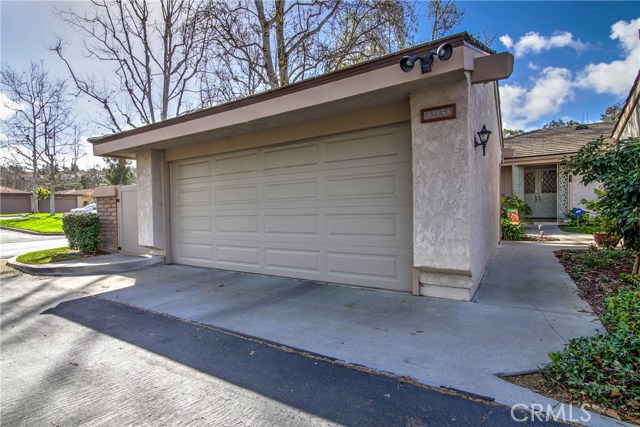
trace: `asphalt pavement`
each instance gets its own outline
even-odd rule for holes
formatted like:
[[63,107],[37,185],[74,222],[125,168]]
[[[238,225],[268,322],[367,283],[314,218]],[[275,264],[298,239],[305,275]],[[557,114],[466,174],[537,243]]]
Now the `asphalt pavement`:
[[5,260],[28,252],[45,249],[68,246],[68,242],[64,236],[43,236],[24,233],[8,230],[0,229],[0,260]]
[[[404,426],[523,426],[535,424],[537,420],[528,413],[516,412],[519,421],[513,420],[510,407],[462,397],[404,381],[400,378],[344,364],[249,337],[155,313],[95,296],[71,292],[3,267],[0,289],[0,363],[1,417],[3,425],[203,425],[299,426],[303,425]],[[539,425],[564,425],[549,420]]]

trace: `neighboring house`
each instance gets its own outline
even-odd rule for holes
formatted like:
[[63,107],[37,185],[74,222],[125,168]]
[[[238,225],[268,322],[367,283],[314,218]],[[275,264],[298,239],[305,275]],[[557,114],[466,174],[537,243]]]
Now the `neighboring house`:
[[534,219],[563,220],[572,209],[585,207],[579,201],[584,198],[588,200],[596,197],[593,191],[597,184],[585,186],[581,183],[581,177],[568,174],[562,170],[563,159],[575,154],[588,142],[603,137],[612,142],[631,137],[640,137],[640,70],[621,110],[620,118],[615,122],[595,123],[573,127],[537,130],[505,139],[501,177],[501,193],[509,196],[516,194],[532,207]]
[[57,192],[55,196],[76,196],[76,207],[82,207],[87,205],[93,202],[93,193],[94,189],[81,189],[77,190],[66,190]]
[[639,102],[640,98],[640,69],[633,84],[625,103],[622,108],[620,116],[611,135],[612,139],[616,141],[622,139],[633,137],[637,138],[640,137],[640,106]]
[[0,214],[23,213],[31,212],[31,194],[25,191],[4,187],[0,187]]
[[[56,213],[64,213],[68,212],[72,209],[84,206],[92,201],[92,197],[93,189],[86,189],[82,190],[66,190],[55,192],[55,209]],[[45,213],[50,212],[50,197],[39,201],[39,211]]]
[[[90,139],[96,155],[130,158],[137,161],[138,244],[166,257],[167,262],[392,290],[467,300],[471,299],[500,240],[499,217],[499,185],[502,144],[497,80],[510,76],[514,59],[509,53],[490,54],[464,33],[274,90],[124,132]],[[431,72],[421,73],[420,63],[406,73],[399,66],[404,55],[425,55],[445,43],[451,43],[452,55],[448,61],[434,60]],[[492,132],[485,154],[475,143],[483,126]]]
[[608,138],[612,133],[615,122],[605,122],[561,128],[540,129],[504,139],[504,158],[501,170],[501,193],[510,196],[514,194],[524,200],[533,210],[533,218],[557,221],[565,219],[568,212],[575,208],[582,208],[581,199],[594,199],[594,184],[583,186],[580,177],[572,176],[563,171],[564,159],[575,154],[586,144],[601,137]]

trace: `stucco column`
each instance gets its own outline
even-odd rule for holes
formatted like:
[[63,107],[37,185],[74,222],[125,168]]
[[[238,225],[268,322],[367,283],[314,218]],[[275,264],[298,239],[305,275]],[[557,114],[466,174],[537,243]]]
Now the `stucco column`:
[[[468,290],[471,286],[470,267],[469,177],[469,157],[467,115],[468,96],[467,91],[467,82],[463,81],[413,92],[410,99],[411,107],[412,150],[414,196],[413,201],[414,251],[414,266],[419,270],[420,294],[425,295],[468,300]],[[421,123],[421,109],[449,104],[456,104],[456,118],[425,123]]]
[[162,174],[163,166],[163,151],[149,149],[136,153],[137,168],[138,204],[138,242],[140,246],[147,247],[153,252],[163,253],[164,248],[164,220],[163,215],[164,211],[163,200],[163,178]]

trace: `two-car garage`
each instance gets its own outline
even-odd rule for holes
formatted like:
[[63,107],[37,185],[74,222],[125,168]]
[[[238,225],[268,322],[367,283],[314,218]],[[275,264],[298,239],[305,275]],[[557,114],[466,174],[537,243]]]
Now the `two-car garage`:
[[171,235],[173,261],[182,264],[396,290],[411,291],[412,251],[412,187],[410,126],[405,124],[291,143],[171,162]]

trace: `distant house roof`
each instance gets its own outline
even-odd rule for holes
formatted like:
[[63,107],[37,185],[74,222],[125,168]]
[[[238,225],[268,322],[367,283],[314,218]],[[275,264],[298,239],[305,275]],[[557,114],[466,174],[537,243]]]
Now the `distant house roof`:
[[581,148],[589,142],[602,137],[608,138],[611,134],[615,124],[614,122],[604,122],[561,128],[553,128],[536,130],[519,135],[504,139],[504,148],[514,149],[514,155],[509,158],[537,157],[537,156],[573,154],[577,153]]
[[80,189],[78,190],[69,190],[59,191],[55,194],[66,195],[89,196],[93,195],[93,189]]
[[30,194],[29,192],[21,190],[0,186],[0,193],[9,194]]

